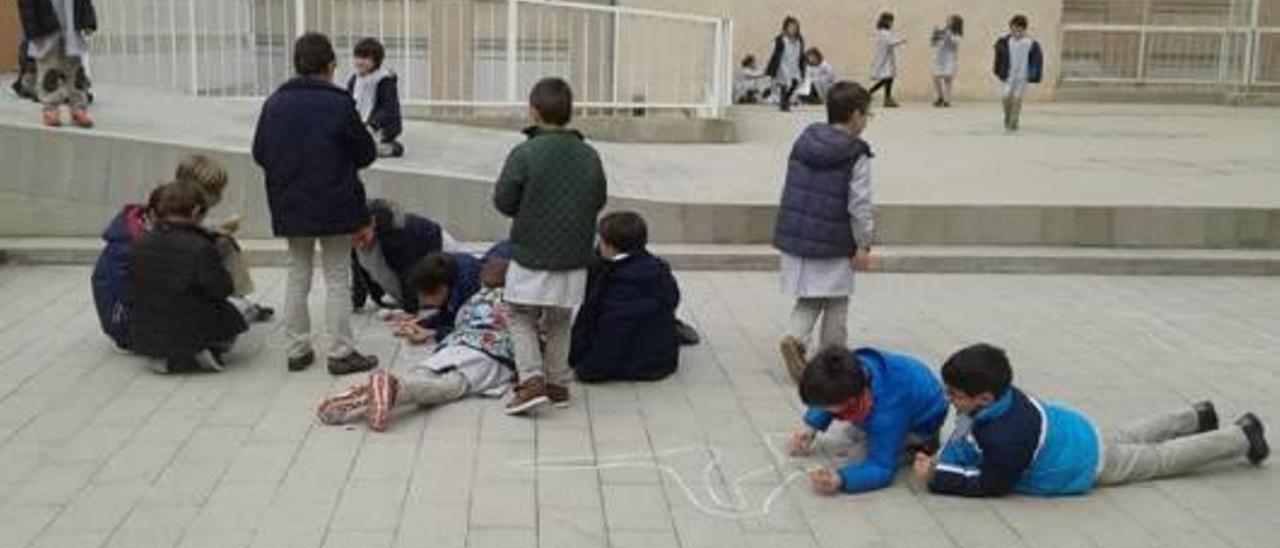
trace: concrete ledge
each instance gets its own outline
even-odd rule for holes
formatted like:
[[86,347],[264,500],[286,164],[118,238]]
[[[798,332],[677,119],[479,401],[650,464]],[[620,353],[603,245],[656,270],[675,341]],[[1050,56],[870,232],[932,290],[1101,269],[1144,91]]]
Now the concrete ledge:
[[[905,273],[1000,273],[1037,274],[1280,276],[1280,251],[1201,250],[1197,249],[1120,249],[998,246],[884,246],[875,249],[874,270],[880,272]],[[652,250],[669,261],[676,269],[698,271],[770,271],[778,268],[778,253],[770,247],[747,245],[653,245]],[[96,261],[102,242],[91,238],[0,238],[0,255],[15,263],[38,264],[90,264]],[[287,266],[287,253],[282,240],[246,240],[241,242],[251,264],[263,267]],[[464,246],[468,251],[479,254],[488,247],[488,243],[469,243]]]
[[[593,108],[575,115],[573,125],[594,140],[623,143],[735,143],[735,121],[719,118],[700,118],[690,111],[682,109],[619,109],[624,115],[606,112],[595,115]],[[499,129],[518,130],[530,125],[527,113],[522,109],[482,109],[467,107],[436,107],[406,104],[403,108],[406,118]]]

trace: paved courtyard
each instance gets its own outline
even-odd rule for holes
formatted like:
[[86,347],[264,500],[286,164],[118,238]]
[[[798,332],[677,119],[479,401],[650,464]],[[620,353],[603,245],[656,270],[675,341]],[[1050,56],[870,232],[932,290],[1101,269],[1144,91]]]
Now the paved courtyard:
[[[825,498],[812,494],[800,472],[815,462],[788,459],[780,453],[782,435],[797,416],[800,403],[777,365],[773,349],[788,307],[772,273],[680,273],[685,299],[681,314],[704,333],[704,344],[685,350],[681,372],[662,383],[578,387],[573,407],[528,419],[506,417],[493,400],[470,400],[428,412],[400,415],[387,434],[317,424],[311,413],[320,396],[355,379],[334,379],[319,367],[298,375],[284,372],[280,322],[254,328],[235,364],[222,374],[166,377],[150,373],[142,360],[115,351],[98,331],[88,288],[88,268],[2,266],[0,278],[0,547],[323,547],[344,548],[427,547],[882,547],[1137,546],[1275,547],[1280,534],[1280,471],[1233,464],[1192,477],[1096,492],[1086,497],[1044,501],[1018,497],[993,502],[927,496],[903,474],[891,488],[871,494]],[[1106,424],[1205,398],[1214,398],[1225,416],[1252,409],[1275,425],[1280,415],[1280,278],[1046,277],[876,274],[862,278],[851,330],[857,342],[910,350],[936,365],[949,351],[976,339],[997,342],[1012,352],[1020,385],[1047,397],[1068,399]],[[396,368],[413,359],[417,351],[399,346],[374,318],[357,317],[363,345]],[[280,303],[284,271],[258,271],[265,302]],[[832,443],[828,459],[849,450]]]

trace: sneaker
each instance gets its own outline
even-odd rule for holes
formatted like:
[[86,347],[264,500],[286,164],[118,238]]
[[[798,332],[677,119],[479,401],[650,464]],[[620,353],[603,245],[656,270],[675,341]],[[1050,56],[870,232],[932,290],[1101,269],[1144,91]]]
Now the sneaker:
[[387,143],[381,143],[377,145],[377,156],[384,158],[398,158],[403,156],[404,152],[404,146],[397,142],[391,142]]
[[193,359],[200,371],[213,372],[222,372],[224,369],[221,359],[213,352],[209,350],[205,350],[195,355]]
[[1206,400],[1193,404],[1193,408],[1197,416],[1197,433],[1201,433],[1218,430],[1219,426],[1219,420],[1214,406],[1211,401]]
[[788,373],[793,380],[798,384],[803,376],[806,364],[806,350],[803,344],[797,338],[790,336],[785,336],[780,343],[780,351]]
[[933,104],[934,107],[940,108],[946,106],[946,102],[942,99],[940,98],[936,100],[935,100]]
[[366,417],[367,423],[370,429],[376,432],[385,432],[389,426],[391,411],[394,407],[398,396],[399,382],[396,378],[387,372],[380,370],[371,374],[369,378],[369,405]]
[[47,106],[42,109],[41,118],[44,125],[48,127],[60,127],[62,123],[60,116],[60,108],[56,106]]
[[517,415],[526,413],[550,402],[547,392],[544,379],[541,375],[526,380],[517,385],[513,392],[513,396],[506,406],[505,411],[507,415]]
[[[176,358],[170,358],[164,361],[164,368],[163,373],[172,374],[193,373],[205,371],[204,367],[200,364],[194,356],[190,357]],[[160,371],[153,367],[153,370]]]
[[245,320],[250,323],[262,323],[270,321],[274,316],[275,312],[273,308],[255,303],[250,303],[244,314]]
[[377,367],[379,362],[377,356],[367,355],[363,355],[354,351],[340,358],[328,358],[328,371],[334,375],[343,375],[368,371]]
[[362,384],[326,398],[317,409],[317,417],[323,424],[332,425],[340,425],[352,420],[364,412],[370,402],[370,391],[369,384]]
[[885,109],[886,108],[897,108],[900,106],[899,103],[894,100],[890,99],[887,99],[884,104]]
[[313,350],[307,350],[305,353],[297,356],[289,357],[287,363],[288,370],[291,372],[299,372],[307,369],[315,362],[315,354]]
[[1241,428],[1249,441],[1249,449],[1247,455],[1248,460],[1254,465],[1259,465],[1267,459],[1269,455],[1269,446],[1265,438],[1265,432],[1264,427],[1259,418],[1252,413],[1247,413],[1235,421],[1235,424]]
[[677,337],[681,346],[689,346],[699,344],[701,339],[700,334],[691,326],[680,320],[676,320]]
[[75,125],[81,128],[90,128],[94,126],[94,120],[89,114],[87,108],[83,107],[72,107],[71,112],[71,119]]
[[546,395],[554,408],[568,408],[570,404],[570,392],[567,386],[551,383],[546,383],[545,388]]

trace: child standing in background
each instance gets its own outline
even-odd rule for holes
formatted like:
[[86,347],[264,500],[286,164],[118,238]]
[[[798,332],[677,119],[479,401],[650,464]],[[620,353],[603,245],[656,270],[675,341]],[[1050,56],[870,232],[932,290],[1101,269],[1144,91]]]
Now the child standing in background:
[[787,16],[783,22],[782,33],[775,38],[773,51],[765,73],[773,79],[780,109],[785,112],[790,111],[792,96],[805,77],[804,39],[800,31],[800,23],[795,17]]
[[819,346],[823,348],[846,345],[849,296],[854,292],[854,270],[867,270],[873,229],[870,162],[873,155],[869,145],[859,137],[868,123],[870,94],[857,83],[842,81],[830,88],[827,104],[828,122],[809,125],[796,141],[791,152],[773,242],[781,253],[781,277],[785,291],[796,298],[787,335],[780,343],[782,356],[792,379],[798,382],[802,376],[813,329],[821,316]]
[[964,22],[961,16],[952,14],[948,19],[946,26],[942,28],[935,28],[932,37],[932,41],[935,51],[933,66],[933,72],[934,82],[938,97],[934,103],[934,107],[951,107],[952,86],[958,63],[958,48],[963,35]]
[[809,93],[804,98],[807,103],[816,104],[821,104],[825,102],[828,90],[836,83],[836,76],[833,68],[825,59],[824,55],[817,47],[807,49],[806,56],[809,89]]
[[405,148],[396,140],[402,131],[402,119],[398,94],[398,80],[395,74],[383,67],[385,48],[377,39],[365,38],[357,43],[353,53],[356,72],[349,79],[346,87],[355,100],[360,119],[367,125],[377,144],[377,149],[379,157],[401,157]]
[[1010,22],[1010,33],[996,41],[995,48],[994,73],[1003,82],[1002,95],[1005,130],[1012,132],[1018,129],[1023,98],[1028,84],[1041,82],[1043,71],[1043,56],[1039,43],[1027,35],[1028,21],[1024,15],[1015,15]]
[[39,100],[43,104],[42,121],[46,126],[54,127],[62,125],[60,106],[66,103],[70,108],[71,120],[77,126],[85,128],[92,127],[94,122],[88,112],[90,82],[84,69],[84,60],[91,48],[88,39],[97,29],[96,11],[91,0],[19,0],[18,4],[24,34],[28,42],[28,54],[35,59],[37,67],[37,92]]
[[889,12],[883,12],[877,21],[876,28],[872,67],[871,71],[872,77],[876,82],[869,91],[870,95],[883,88],[885,92],[884,107],[893,108],[900,106],[892,97],[893,84],[896,74],[896,56],[897,48],[905,44],[907,39],[895,36],[892,31],[895,19],[895,15]]

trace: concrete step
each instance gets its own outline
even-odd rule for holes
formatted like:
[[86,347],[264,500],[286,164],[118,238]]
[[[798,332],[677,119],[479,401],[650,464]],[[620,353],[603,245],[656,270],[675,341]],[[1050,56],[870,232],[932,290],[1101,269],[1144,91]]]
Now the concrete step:
[[[1232,250],[991,246],[881,246],[874,251],[874,271],[901,273],[1009,273],[1042,274],[1151,275],[1208,275],[1269,276],[1280,275],[1280,250]],[[769,246],[743,245],[681,245],[652,245],[653,252],[666,258],[676,269],[691,270],[746,271],[775,270],[778,264],[778,253]],[[92,264],[102,247],[99,240],[87,238],[0,238],[0,262],[39,264]],[[252,239],[240,242],[251,264],[258,266],[283,266],[288,263],[284,241]],[[476,242],[465,244],[467,251],[481,253],[489,244]]]

